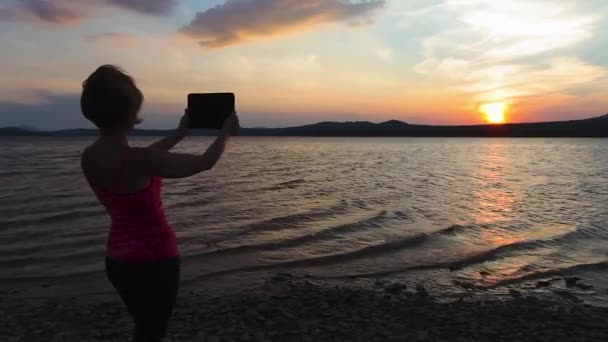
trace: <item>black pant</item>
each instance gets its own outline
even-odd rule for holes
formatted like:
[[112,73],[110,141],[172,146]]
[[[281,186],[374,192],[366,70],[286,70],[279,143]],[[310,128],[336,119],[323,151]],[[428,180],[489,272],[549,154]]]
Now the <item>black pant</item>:
[[180,264],[179,257],[153,263],[129,263],[106,258],[106,268],[107,276],[122,298],[129,312],[134,320],[133,342],[161,341],[166,332],[176,298],[179,284]]

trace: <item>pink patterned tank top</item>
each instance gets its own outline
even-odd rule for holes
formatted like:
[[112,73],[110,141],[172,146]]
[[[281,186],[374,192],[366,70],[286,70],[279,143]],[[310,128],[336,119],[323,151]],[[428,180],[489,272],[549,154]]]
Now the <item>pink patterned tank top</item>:
[[160,261],[179,256],[175,233],[165,217],[161,199],[162,177],[151,177],[150,184],[145,188],[133,193],[114,193],[94,188],[97,198],[105,207],[111,218],[111,226],[106,248],[107,257],[117,260],[135,263],[144,263]]

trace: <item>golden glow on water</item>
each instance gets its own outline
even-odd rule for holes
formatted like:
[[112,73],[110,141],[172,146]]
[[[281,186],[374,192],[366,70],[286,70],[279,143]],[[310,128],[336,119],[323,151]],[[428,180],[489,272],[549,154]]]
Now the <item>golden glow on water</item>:
[[473,192],[475,206],[477,210],[471,213],[472,218],[476,224],[485,224],[497,222],[505,219],[509,216],[516,199],[512,192],[502,186],[508,164],[509,163],[506,149],[506,145],[498,143],[492,143],[487,145],[485,154],[476,169],[476,173],[475,177],[478,183],[477,191]]

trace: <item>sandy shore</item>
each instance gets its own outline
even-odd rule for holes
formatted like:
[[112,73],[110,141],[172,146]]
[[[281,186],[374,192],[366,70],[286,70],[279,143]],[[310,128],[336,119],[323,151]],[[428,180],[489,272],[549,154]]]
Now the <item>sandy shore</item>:
[[[358,289],[314,283],[278,275],[260,288],[229,296],[211,298],[196,292],[181,293],[166,341],[422,341],[608,341],[608,309],[593,307],[565,300],[553,300],[522,296],[516,296],[509,300],[459,300],[448,303],[438,302],[421,287],[409,289],[395,283],[375,289]],[[131,327],[131,322],[118,298],[114,295],[35,299],[19,299],[5,293],[0,296],[0,341],[127,341]]]

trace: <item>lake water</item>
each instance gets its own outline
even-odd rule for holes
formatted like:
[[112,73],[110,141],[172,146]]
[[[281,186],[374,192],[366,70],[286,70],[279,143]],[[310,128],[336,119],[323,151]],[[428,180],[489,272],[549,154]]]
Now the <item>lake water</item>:
[[[422,283],[433,293],[449,295],[473,284],[500,295],[512,286],[533,291],[558,292],[566,289],[560,280],[548,288],[533,290],[536,280],[574,274],[594,288],[571,288],[566,290],[591,303],[605,303],[608,291],[608,139],[472,139],[404,138],[244,138],[232,139],[228,151],[215,170],[187,179],[165,181],[164,200],[167,216],[177,231],[183,262],[182,278],[185,286],[230,289],[251,284],[279,271],[325,280],[357,283],[400,280],[408,284]],[[3,138],[0,159],[0,286],[7,289],[47,286],[51,288],[108,289],[103,272],[104,243],[110,221],[88,187],[79,168],[79,153],[93,138]],[[210,141],[206,138],[188,138],[176,151],[201,153]],[[134,138],[133,143],[140,146],[153,142],[151,138]]]

